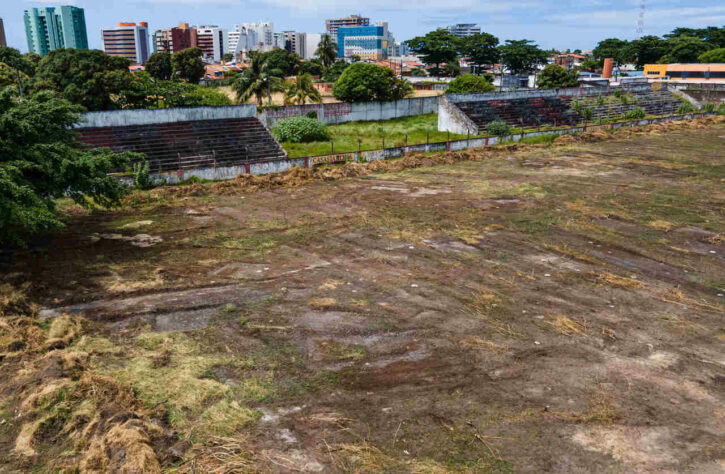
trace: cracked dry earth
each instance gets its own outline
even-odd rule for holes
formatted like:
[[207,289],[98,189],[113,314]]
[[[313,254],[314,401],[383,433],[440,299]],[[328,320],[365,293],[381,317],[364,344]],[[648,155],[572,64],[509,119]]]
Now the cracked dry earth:
[[[63,236],[19,257],[10,270],[16,279],[29,278],[31,297],[43,304],[42,318],[78,313],[89,321],[85,345],[97,370],[131,385],[144,404],[166,404],[177,439],[173,456],[158,453],[164,468],[208,470],[194,455],[219,433],[197,429],[221,398],[231,402],[229,410],[252,410],[243,422],[230,413],[220,413],[225,439],[235,440],[241,464],[213,469],[266,472],[725,472],[725,249],[723,245],[725,190],[725,127],[717,125],[702,129],[514,153],[493,158],[233,196],[201,196],[76,218]],[[150,341],[165,341],[164,363],[136,367],[159,351]],[[140,233],[147,246],[132,245]],[[180,395],[194,392],[193,403]]]

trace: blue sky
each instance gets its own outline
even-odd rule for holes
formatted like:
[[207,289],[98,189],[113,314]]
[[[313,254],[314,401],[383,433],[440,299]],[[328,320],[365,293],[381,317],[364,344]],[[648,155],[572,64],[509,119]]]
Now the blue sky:
[[[371,21],[385,20],[399,42],[441,26],[461,22],[476,22],[486,31],[495,34],[502,42],[506,39],[532,39],[545,48],[591,49],[599,40],[612,36],[630,39],[634,38],[640,0],[522,0],[518,1],[434,0],[401,1],[379,0],[157,0],[68,0],[63,3],[54,1],[0,0],[0,16],[4,21],[9,45],[27,51],[22,17],[24,8],[70,4],[85,8],[90,47],[101,48],[100,27],[115,25],[118,21],[148,21],[151,30],[172,26],[181,21],[197,24],[214,24],[231,29],[237,23],[255,21],[273,21],[276,31],[289,30],[312,32],[323,32],[325,19],[357,13],[370,17]],[[725,24],[725,4],[716,0],[648,0],[645,18],[645,34],[663,35],[677,26],[696,27]]]

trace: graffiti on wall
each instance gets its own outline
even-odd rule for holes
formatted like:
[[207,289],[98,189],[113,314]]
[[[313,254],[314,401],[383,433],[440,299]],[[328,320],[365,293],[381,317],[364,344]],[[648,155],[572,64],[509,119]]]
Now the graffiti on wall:
[[355,161],[355,153],[341,153],[343,154],[325,155],[310,157],[309,162],[311,167],[319,165],[332,164],[336,164],[345,163],[349,161]]

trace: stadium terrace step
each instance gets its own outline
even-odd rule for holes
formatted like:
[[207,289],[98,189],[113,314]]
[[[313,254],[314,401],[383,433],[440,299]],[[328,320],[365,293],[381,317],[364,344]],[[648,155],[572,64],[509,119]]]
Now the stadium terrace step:
[[[584,108],[592,108],[592,119],[608,119],[620,117],[636,107],[642,108],[647,115],[670,115],[675,113],[682,103],[669,92],[670,91],[627,91],[629,103],[625,104],[618,101],[614,101],[611,94],[607,95],[606,103],[599,105],[597,96],[576,97],[563,95],[556,97],[534,97],[505,100],[501,99],[457,102],[456,106],[481,130],[485,129],[488,123],[495,121],[503,121],[515,127],[532,127],[548,125],[575,125],[585,121],[579,112]],[[578,101],[580,108],[574,109],[574,101]]]
[[265,127],[255,118],[196,121],[141,125],[79,129],[79,140],[88,147],[107,147],[117,152],[126,151],[143,153],[149,162],[150,169],[157,171],[171,171],[196,167],[227,166],[286,157],[286,153]]

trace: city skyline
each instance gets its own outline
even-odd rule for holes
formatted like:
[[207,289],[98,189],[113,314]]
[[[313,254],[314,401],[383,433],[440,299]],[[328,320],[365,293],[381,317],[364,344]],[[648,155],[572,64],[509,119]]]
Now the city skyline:
[[[69,5],[85,8],[89,48],[102,49],[101,28],[135,18],[146,18],[151,31],[172,27],[182,21],[195,25],[213,24],[232,31],[234,25],[249,22],[274,22],[276,31],[296,31],[314,34],[324,32],[326,19],[358,14],[376,21],[387,21],[399,42],[438,28],[460,23],[478,23],[483,31],[497,35],[500,40],[525,38],[533,40],[545,48],[572,48],[591,49],[600,40],[610,37],[632,39],[636,37],[636,25],[639,1],[635,0],[616,0],[605,3],[601,0],[555,2],[540,0],[529,0],[515,5],[469,0],[453,5],[435,0],[396,7],[373,0],[366,9],[360,9],[358,4],[325,0],[314,2],[289,2],[285,0],[264,0],[243,3],[237,0],[110,0],[102,3],[88,0],[63,1],[24,1],[0,5],[0,17],[4,19],[8,45],[27,52],[22,11],[30,8]],[[663,35],[678,26],[699,27],[725,24],[725,6],[713,6],[702,0],[650,0],[645,18],[644,34]]]

